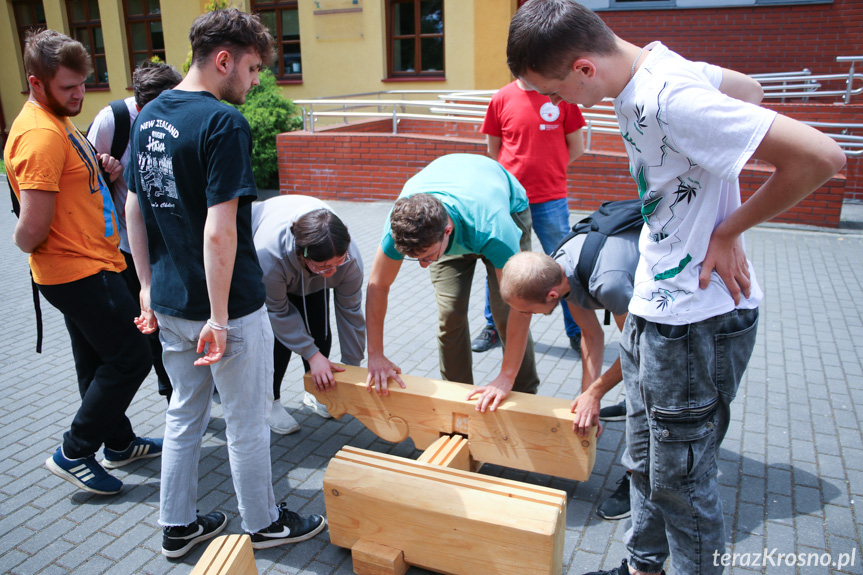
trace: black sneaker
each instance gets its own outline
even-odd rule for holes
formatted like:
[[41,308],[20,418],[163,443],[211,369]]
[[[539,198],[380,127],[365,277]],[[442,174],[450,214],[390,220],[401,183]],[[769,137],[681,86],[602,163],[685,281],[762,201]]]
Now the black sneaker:
[[[585,575],[629,575],[629,570],[628,565],[626,560],[624,559],[621,564],[621,566],[612,570],[602,571],[597,571],[584,574]],[[661,575],[665,575],[664,569],[661,573]]]
[[581,357],[581,345],[582,335],[580,332],[574,336],[569,337],[570,347]]
[[486,325],[477,337],[471,342],[471,348],[473,352],[485,352],[493,348],[501,345],[500,338],[495,326],[491,325]]
[[311,538],[323,530],[327,523],[323,516],[314,514],[303,516],[288,510],[285,503],[280,503],[278,508],[279,514],[278,518],[266,529],[250,534],[253,549],[264,549],[284,544],[300,542]]
[[196,522],[186,526],[163,527],[163,533],[162,554],[170,558],[179,558],[189,552],[194,546],[219,534],[227,524],[228,520],[225,514],[221,512],[215,512],[205,515],[197,515]]
[[614,493],[601,503],[597,510],[597,515],[606,520],[617,520],[629,517],[631,513],[630,494],[630,473],[628,470],[618,482],[618,486]]
[[627,412],[625,399],[619,403],[614,405],[601,408],[599,414],[599,419],[603,421],[622,421],[626,419]]

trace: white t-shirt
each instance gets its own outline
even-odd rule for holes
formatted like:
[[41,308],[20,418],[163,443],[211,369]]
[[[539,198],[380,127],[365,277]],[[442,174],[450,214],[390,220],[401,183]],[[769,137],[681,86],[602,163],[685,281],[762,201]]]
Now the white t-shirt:
[[[111,153],[111,147],[115,130],[115,124],[112,109],[109,105],[100,110],[93,122],[87,135],[88,139],[96,149],[98,153]],[[127,253],[131,252],[128,240],[124,206],[128,191],[126,184],[121,175],[111,186],[112,198],[118,213],[118,225],[120,236],[120,249]],[[129,97],[124,100],[130,116],[130,124],[135,122],[138,113],[134,97]],[[120,160],[124,170],[129,162],[130,148],[128,142]]]
[[[723,72],[716,66],[686,60],[657,42],[653,46],[638,71],[614,102],[620,128],[630,160],[630,170],[637,183],[648,225],[643,228],[639,243],[641,255],[636,272],[633,297],[628,309],[631,313],[657,323],[680,325],[701,321],[733,310],[735,305],[729,292],[715,271],[706,290],[699,289],[699,276],[712,231],[741,204],[738,176],[772,124],[776,112],[734,99],[718,91]],[[763,296],[750,262],[751,295],[736,307],[747,310],[757,307]]]

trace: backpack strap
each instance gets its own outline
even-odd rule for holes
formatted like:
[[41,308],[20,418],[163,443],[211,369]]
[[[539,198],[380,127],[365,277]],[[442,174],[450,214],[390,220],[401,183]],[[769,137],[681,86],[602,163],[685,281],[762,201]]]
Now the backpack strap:
[[641,211],[642,203],[640,199],[628,200],[603,203],[597,211],[581,222],[589,222],[589,227],[576,269],[577,278],[585,290],[589,292],[589,280],[598,258],[599,253],[608,237],[639,227],[645,223]]
[[[43,328],[42,315],[38,288],[33,279],[31,269],[30,273],[32,294],[37,326],[37,335],[36,352],[40,354],[42,350],[43,332]],[[16,217],[20,217],[20,204],[10,180],[7,174],[7,182],[10,192],[12,203],[12,210]]]
[[118,160],[121,158],[129,142],[131,124],[131,120],[128,108],[124,100],[115,100],[110,102],[110,106],[112,110],[114,119],[114,133],[112,141],[110,154]]
[[[577,235],[586,234],[576,269],[576,276],[585,293],[589,293],[589,280],[597,261],[599,253],[608,237],[643,225],[644,220],[641,214],[641,207],[642,203],[640,199],[613,201],[603,203],[598,210],[576,223],[551,254],[554,259],[563,245]],[[606,322],[610,321],[607,316]]]

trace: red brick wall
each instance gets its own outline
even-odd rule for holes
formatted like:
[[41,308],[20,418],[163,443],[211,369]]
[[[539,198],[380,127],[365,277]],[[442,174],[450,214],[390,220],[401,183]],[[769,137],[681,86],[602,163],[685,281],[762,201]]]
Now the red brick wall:
[[[437,157],[453,153],[485,153],[485,142],[478,138],[462,138],[422,134],[425,125],[436,133],[446,132],[447,128],[433,123],[413,120],[403,120],[399,128],[410,133],[391,134],[391,123],[377,121],[355,126],[348,133],[345,127],[329,130],[320,130],[315,134],[296,132],[281,134],[277,137],[280,171],[280,192],[284,194],[297,193],[316,196],[323,199],[369,201],[395,199],[405,181]],[[603,201],[630,198],[635,194],[635,185],[629,173],[627,156],[616,138],[620,151],[597,151],[587,153],[569,168],[569,207],[580,210],[595,210]],[[774,221],[838,227],[845,184],[845,177],[837,177],[800,204]],[[741,176],[741,188],[745,199],[772,173],[769,167],[753,165],[747,167]],[[372,123],[384,133],[371,133]]]
[[706,61],[749,74],[792,71],[808,68],[815,74],[845,73],[850,66],[835,62],[836,55],[855,56],[863,54],[863,2],[859,0],[834,0],[827,4],[792,6],[769,6],[699,9],[653,10],[599,12],[600,16],[618,36],[637,45],[644,45],[657,39],[688,59]]

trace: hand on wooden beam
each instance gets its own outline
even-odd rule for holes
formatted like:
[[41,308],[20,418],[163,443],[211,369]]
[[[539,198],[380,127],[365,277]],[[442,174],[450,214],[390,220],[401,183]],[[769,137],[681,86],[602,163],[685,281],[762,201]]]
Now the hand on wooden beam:
[[368,375],[366,381],[367,390],[370,392],[374,389],[378,395],[389,395],[388,386],[388,380],[392,379],[399,384],[402,389],[407,388],[400,376],[402,372],[400,367],[396,365],[382,354],[369,353],[368,370]]
[[471,456],[474,460],[583,481],[589,477],[595,458],[595,431],[591,430],[587,436],[579,436],[571,431],[576,417],[570,412],[570,401],[512,391],[495,411],[478,412],[473,404],[465,399],[474,389],[469,385],[401,374],[407,385],[403,390],[393,385],[387,396],[369,393],[367,369],[345,365],[345,370],[334,374],[338,385],[324,393],[316,389],[308,373],[305,377],[305,389],[316,396],[334,418],[339,419],[349,413],[380,438],[395,443],[411,438],[418,449],[426,449],[443,435],[459,434],[467,437]]
[[319,351],[308,360],[310,369],[310,373],[316,389],[320,391],[326,391],[335,387],[336,383],[334,372],[343,372],[344,368],[332,362]]
[[486,386],[476,387],[465,399],[470,400],[478,396],[476,410],[482,412],[491,411],[495,411],[502,401],[507,397],[513,386],[514,382],[512,379],[500,375]]

